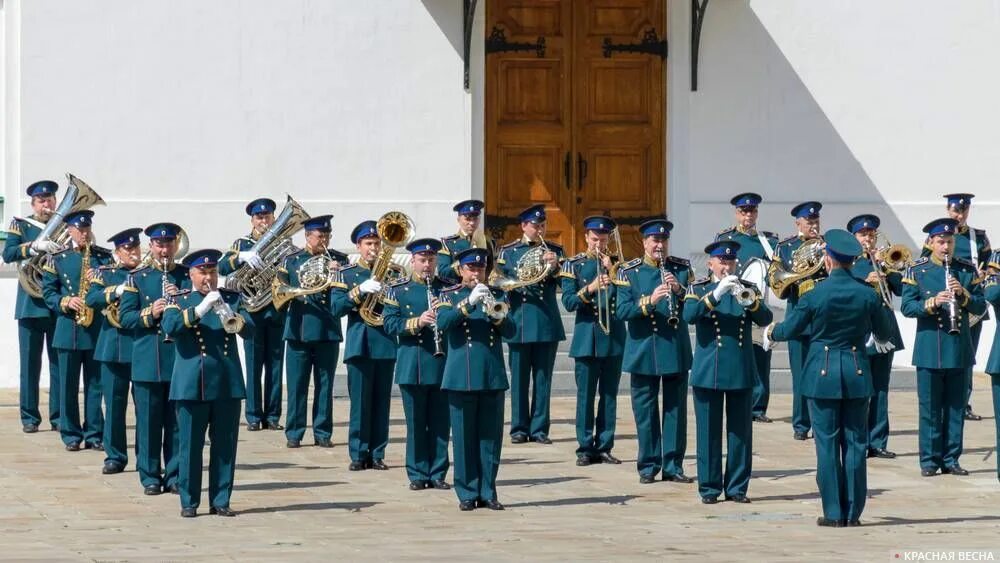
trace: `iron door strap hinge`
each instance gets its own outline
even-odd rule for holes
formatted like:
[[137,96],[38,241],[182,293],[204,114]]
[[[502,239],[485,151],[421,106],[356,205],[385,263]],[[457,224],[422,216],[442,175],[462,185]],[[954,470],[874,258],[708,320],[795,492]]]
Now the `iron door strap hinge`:
[[504,233],[507,227],[520,224],[519,218],[500,215],[485,214],[484,230],[493,239],[502,244],[504,237]]
[[659,55],[661,59],[667,59],[668,47],[666,39],[660,39],[656,32],[655,28],[650,28],[644,32],[642,40],[638,43],[625,43],[619,44],[613,43],[610,37],[605,37],[603,41],[603,57],[610,58],[614,52],[631,53],[641,53]]
[[539,36],[535,43],[525,42],[508,42],[504,29],[499,26],[494,26],[489,36],[485,41],[485,53],[488,54],[500,52],[535,51],[538,58],[544,58],[546,51],[546,44],[545,37]]

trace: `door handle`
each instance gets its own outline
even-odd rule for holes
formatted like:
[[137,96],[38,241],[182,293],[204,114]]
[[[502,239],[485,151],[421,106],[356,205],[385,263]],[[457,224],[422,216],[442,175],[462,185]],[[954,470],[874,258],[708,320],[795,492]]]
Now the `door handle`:
[[572,182],[571,173],[572,157],[571,152],[567,151],[564,158],[564,187],[568,190],[572,190]]
[[578,152],[577,157],[578,179],[578,190],[583,190],[584,184],[588,171],[588,165],[587,161],[583,159],[582,154]]

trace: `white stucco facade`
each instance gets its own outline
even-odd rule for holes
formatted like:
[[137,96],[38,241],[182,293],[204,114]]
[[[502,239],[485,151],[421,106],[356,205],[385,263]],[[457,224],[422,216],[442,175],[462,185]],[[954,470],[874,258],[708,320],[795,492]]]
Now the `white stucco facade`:
[[[458,0],[329,0],[109,1],[4,0],[0,1],[3,124],[0,128],[0,194],[5,198],[4,223],[27,208],[23,187],[41,177],[63,181],[68,170],[89,182],[109,203],[97,214],[97,234],[103,238],[122,228],[167,219],[187,227],[194,247],[227,245],[247,228],[243,205],[254,196],[292,194],[313,214],[334,213],[334,246],[345,247],[348,233],[357,222],[396,208],[411,214],[421,235],[442,235],[451,230],[453,201],[482,194],[484,0],[480,0],[473,34],[471,90],[463,89],[463,13]],[[699,92],[690,92],[690,1],[668,0],[667,143],[668,213],[676,225],[673,253],[694,253],[731,220],[730,195],[747,189],[762,193],[761,226],[788,235],[791,229],[790,206],[807,198],[824,202],[824,227],[839,226],[862,210],[878,213],[891,240],[918,247],[921,226],[943,212],[942,192],[969,191],[978,194],[970,223],[1000,234],[1000,73],[1000,0],[866,0],[713,0],[702,29]],[[0,359],[0,386],[16,385],[16,356]],[[13,283],[0,283],[0,315],[12,315]],[[14,322],[2,322],[0,339],[16,343]],[[993,329],[989,324],[979,354],[984,362]]]

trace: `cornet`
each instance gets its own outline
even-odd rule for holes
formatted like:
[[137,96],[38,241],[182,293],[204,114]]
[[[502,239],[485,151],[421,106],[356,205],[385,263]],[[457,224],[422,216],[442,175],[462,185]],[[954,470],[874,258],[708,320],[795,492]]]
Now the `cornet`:
[[749,307],[753,305],[756,300],[760,297],[759,289],[751,282],[737,278],[736,283],[732,289],[732,294],[739,305],[743,307]]
[[[212,304],[212,311],[219,317],[224,331],[229,334],[237,334],[244,326],[245,322],[243,318],[232,310],[228,303],[221,299]],[[203,289],[208,293],[214,289],[218,291],[222,294],[229,291],[224,289],[214,288],[213,289],[206,279],[203,285]]]

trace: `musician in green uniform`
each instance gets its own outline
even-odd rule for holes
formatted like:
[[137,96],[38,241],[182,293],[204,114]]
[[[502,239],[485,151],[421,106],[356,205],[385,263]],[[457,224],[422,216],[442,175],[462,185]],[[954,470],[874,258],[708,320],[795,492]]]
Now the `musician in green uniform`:
[[[283,365],[285,344],[283,338],[285,322],[284,312],[277,310],[272,304],[268,304],[253,313],[255,328],[252,337],[243,341],[247,378],[247,391],[245,417],[248,431],[257,431],[262,429],[283,430],[280,420],[282,409]],[[219,262],[218,269],[221,275],[229,276],[245,265],[259,272],[266,267],[255,246],[263,234],[274,224],[276,203],[268,198],[259,198],[247,204],[245,211],[250,218],[251,230],[249,234],[236,240]]]
[[977,276],[976,266],[972,262],[954,256],[955,234],[959,229],[958,222],[948,217],[929,222],[924,228],[932,255],[917,260],[904,277],[902,312],[905,316],[917,319],[917,330],[913,350],[913,364],[917,369],[919,412],[919,459],[922,476],[935,476],[939,470],[946,474],[967,475],[968,471],[961,467],[959,460],[963,448],[964,410],[968,385],[969,370],[975,361],[969,322],[970,315],[982,315],[987,307]]
[[[967,223],[971,210],[972,201],[975,195],[970,193],[945,194],[947,215],[957,221],[958,225],[954,237],[954,256],[971,262],[976,268],[978,277],[982,277],[986,264],[993,251],[985,229],[971,228]],[[970,315],[970,333],[974,358],[978,350],[982,329],[982,320],[989,319],[988,311],[981,315]],[[978,421],[983,418],[973,411],[970,402],[973,378],[971,365],[967,370],[969,383],[964,414],[965,420]],[[928,240],[922,250],[921,256],[926,257],[931,255],[931,246]]]
[[457,221],[458,229],[456,233],[441,239],[442,247],[439,253],[437,268],[437,273],[440,278],[451,283],[457,283],[460,278],[458,274],[458,265],[454,258],[460,252],[469,248],[484,248],[488,250],[491,262],[495,253],[493,241],[485,236],[479,229],[481,222],[481,213],[485,204],[481,200],[470,199],[458,203],[452,208],[457,214]]
[[437,275],[437,260],[443,243],[436,239],[417,239],[406,246],[411,255],[411,275],[392,284],[388,290],[384,310],[384,325],[387,333],[398,338],[398,345],[395,378],[400,390],[407,425],[405,462],[411,490],[421,490],[427,488],[450,489],[445,479],[449,467],[448,446],[450,431],[447,393],[440,388],[445,362],[444,351],[446,346],[437,325],[436,313],[432,305],[445,284]]
[[133,331],[121,328],[120,317],[120,301],[125,291],[130,271],[138,267],[141,261],[140,240],[141,228],[132,228],[119,232],[107,240],[114,245],[115,263],[99,267],[91,280],[91,285],[86,297],[86,304],[94,309],[96,322],[102,323],[97,341],[94,356],[101,366],[101,377],[106,413],[103,440],[105,457],[102,474],[115,474],[123,471],[128,461],[126,422],[126,414],[131,381]]
[[[48,418],[52,430],[58,430],[60,411],[58,356],[53,345],[55,326],[55,314],[48,307],[40,294],[36,297],[31,295],[19,283],[17,293],[14,315],[18,325],[19,371],[19,410],[23,433],[36,433],[42,420],[38,405],[42,352],[44,343],[49,365],[49,391]],[[50,254],[60,251],[61,247],[56,242],[38,238],[56,209],[56,193],[58,189],[56,182],[45,180],[30,184],[26,191],[31,200],[32,215],[25,218],[14,217],[8,229],[2,258],[7,263],[22,262],[40,254]]]
[[[735,209],[735,225],[717,234],[716,241],[734,241],[740,245],[737,253],[735,274],[745,278],[749,267],[759,274],[766,274],[766,267],[773,260],[778,241],[777,234],[757,229],[758,209],[763,198],[758,193],[747,192],[735,196],[730,200]],[[755,329],[753,333],[753,347],[755,366],[753,392],[753,421],[763,423],[771,423],[772,419],[767,416],[770,394],[771,351],[764,351],[759,341],[759,330]],[[770,290],[763,275],[752,280],[758,287],[765,303]]]
[[355,227],[350,236],[360,255],[356,262],[340,270],[340,283],[333,291],[333,310],[336,317],[347,314],[348,318],[345,357],[348,374],[348,388],[350,397],[349,450],[351,462],[348,470],[357,471],[366,469],[387,470],[384,457],[388,441],[390,400],[397,345],[396,338],[388,333],[383,325],[370,326],[360,314],[360,308],[370,294],[378,297],[381,303],[375,305],[375,312],[381,312],[383,305],[392,302],[385,299],[383,284],[402,274],[386,275],[382,280],[372,279],[372,267],[376,266],[381,252],[381,241],[375,221],[364,221]]
[[518,279],[518,264],[526,253],[539,256],[537,260],[528,257],[531,266],[545,273],[538,282],[508,291],[510,317],[517,330],[512,336],[504,339],[508,343],[511,375],[511,422],[510,435],[513,443],[524,443],[528,441],[549,445],[551,383],[558,343],[566,338],[555,292],[559,286],[560,260],[563,256],[562,247],[544,240],[547,226],[544,205],[538,204],[525,209],[519,216],[523,236],[518,240],[503,246],[496,261],[500,273],[507,278]]
[[[308,394],[311,378],[313,383],[312,425],[315,446],[332,449],[333,415],[333,385],[342,339],[340,315],[334,315],[332,309],[332,289],[323,284],[311,288],[320,290],[298,296],[288,302],[283,336],[287,344],[286,363],[288,403],[285,434],[287,448],[299,448],[306,431]],[[331,233],[331,214],[309,218],[304,224],[305,247],[288,256],[276,275],[279,282],[293,288],[325,280],[331,269],[335,271],[347,263],[347,255],[328,249]]]
[[[93,211],[84,210],[67,214],[64,219],[73,247],[53,255],[51,263],[45,266],[43,278],[43,296],[47,305],[57,314],[53,344],[59,355],[60,434],[67,451],[78,451],[82,448],[103,450],[104,417],[102,408],[101,367],[93,355],[101,327],[100,320],[85,302],[90,280],[91,270],[110,263],[112,259],[109,250],[91,244]],[[84,423],[82,428],[80,420],[79,394],[81,373],[84,386]]]
[[[896,457],[895,453],[887,449],[889,433],[888,398],[890,377],[895,351],[902,351],[904,347],[895,315],[890,315],[891,338],[884,344],[876,346],[873,337],[868,340],[866,348],[872,373],[873,392],[868,407],[868,457],[891,459]],[[850,272],[858,279],[864,281],[878,290],[881,298],[891,307],[891,297],[902,295],[902,282],[903,272],[891,268],[877,254],[877,240],[880,217],[870,214],[863,214],[850,219],[847,224],[847,230],[852,233],[862,246],[863,251],[854,262]]]
[[[806,353],[810,347],[808,327],[787,342],[788,352],[792,377],[792,415],[793,437],[797,440],[808,440],[811,425],[807,399],[801,392],[803,384],[802,377]],[[820,235],[820,212],[823,204],[813,201],[801,203],[792,208],[791,214],[795,219],[796,234],[779,242],[776,253],[786,271],[792,271],[794,254],[804,243],[817,239]],[[787,297],[787,311],[793,310],[798,303],[800,284],[796,283],[790,288]],[[816,277],[823,275],[819,272]]]
[[[616,425],[617,399],[621,376],[622,357],[625,337],[625,323],[615,315],[616,287],[612,282],[617,267],[608,251],[609,235],[617,226],[612,219],[604,216],[592,216],[583,220],[587,251],[564,261],[561,274],[562,302],[567,311],[575,313],[573,336],[569,354],[575,360],[575,377],[577,389],[576,408],[577,466],[585,466],[596,463],[620,464],[620,460],[612,455]],[[595,415],[595,398],[598,398]]]
[[[691,376],[697,431],[698,488],[703,504],[716,504],[720,495],[737,503],[750,503],[747,493],[752,465],[752,390],[756,368],[751,333],[752,325],[765,326],[772,321],[773,315],[761,298],[758,287],[742,283],[735,274],[740,243],[732,241],[716,241],[705,248],[711,275],[693,282],[685,298],[684,321],[696,326],[696,341]],[[726,422],[727,451],[725,474],[722,469],[722,423],[724,413]]]
[[254,327],[252,315],[241,307],[239,292],[218,289],[218,262],[222,254],[219,250],[210,249],[191,252],[182,262],[189,270],[191,289],[184,292],[164,309],[162,329],[175,340],[176,353],[170,387],[170,399],[176,407],[178,427],[178,482],[182,517],[196,517],[202,491],[203,453],[206,429],[210,440],[208,477],[209,513],[226,517],[236,516],[230,505],[235,472],[240,413],[245,392],[244,378],[238,354],[236,334],[248,339]]
[[[991,376],[994,421],[996,428],[996,445],[995,452],[1000,452],[1000,324],[994,334],[992,347],[985,371]],[[994,251],[986,263],[986,278],[983,283],[984,297],[987,302],[993,305],[995,311],[1000,309],[1000,251]],[[1000,481],[1000,457],[994,456],[997,460],[997,476]]]
[[444,290],[435,308],[437,315],[436,319],[447,345],[445,368],[441,388],[447,391],[454,448],[454,487],[459,500],[459,510],[470,511],[482,506],[494,510],[503,510],[504,506],[498,499],[496,484],[502,446],[505,390],[509,387],[502,352],[502,339],[515,333],[515,328],[508,316],[504,294],[485,285],[488,250],[470,247],[457,255],[462,283]]
[[[639,445],[637,467],[642,485],[654,483],[661,472],[663,480],[689,484],[693,481],[683,473],[683,462],[686,446],[688,372],[692,362],[692,353],[687,324],[682,320],[685,288],[694,280],[689,260],[668,255],[668,240],[673,224],[664,218],[644,222],[639,228],[643,241],[644,256],[626,263],[619,269],[617,279],[617,316],[628,324],[623,360],[623,369],[631,374],[631,395]],[[659,402],[662,385],[662,408]]]
[[144,230],[150,241],[150,260],[132,272],[121,297],[119,309],[122,328],[133,331],[132,368],[133,395],[136,417],[137,470],[145,495],[158,495],[165,491],[177,493],[177,425],[174,406],[169,401],[170,386],[175,354],[174,343],[161,328],[162,314],[174,294],[189,287],[188,267],[174,262],[182,229],[174,223],[155,223]]
[[765,347],[769,347],[770,341],[788,341],[807,330],[811,333],[801,373],[801,393],[808,399],[817,455],[817,480],[824,514],[817,519],[817,525],[827,527],[858,526],[866,502],[867,492],[866,450],[867,446],[867,407],[872,390],[870,362],[864,348],[871,334],[880,343],[887,341],[891,333],[888,318],[891,312],[868,284],[855,278],[850,271],[854,260],[863,252],[860,244],[847,230],[833,229],[825,234],[826,245],[823,260],[829,276],[820,282],[808,280],[800,284],[796,306],[788,311],[784,321],[766,329],[764,335]]

